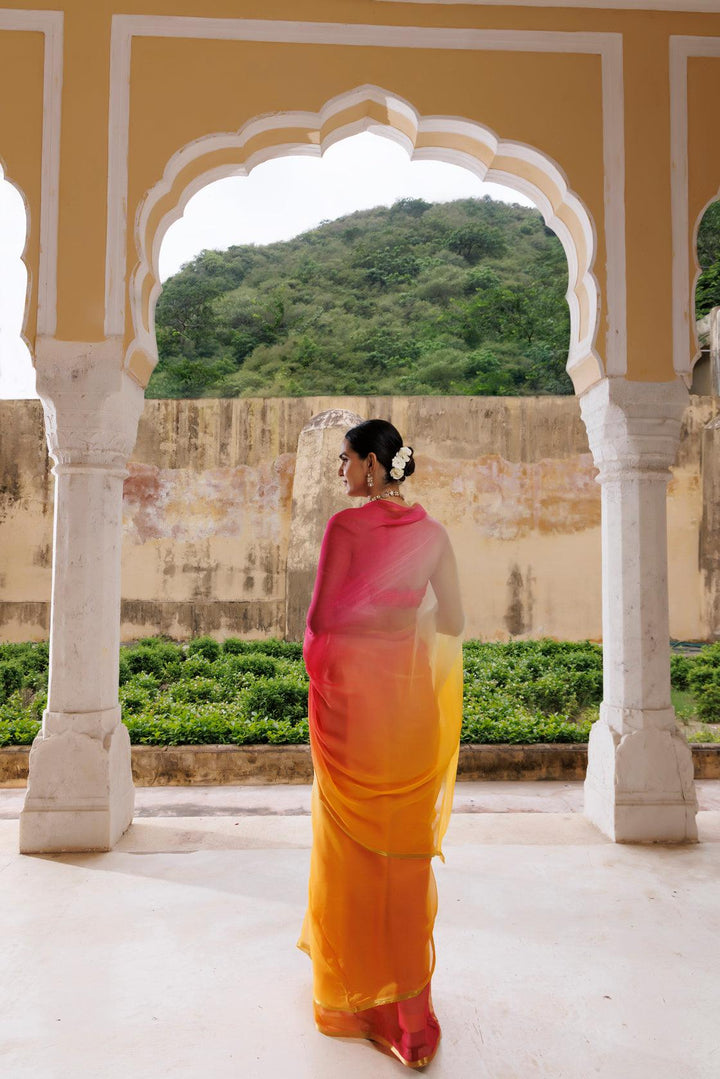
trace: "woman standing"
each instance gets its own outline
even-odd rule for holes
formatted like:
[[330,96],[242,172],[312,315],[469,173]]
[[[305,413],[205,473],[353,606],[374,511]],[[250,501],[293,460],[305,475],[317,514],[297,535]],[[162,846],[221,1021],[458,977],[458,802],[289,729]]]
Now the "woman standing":
[[313,961],[315,1016],[319,1031],[329,1035],[366,1038],[410,1067],[424,1067],[435,1054],[441,1032],[429,996],[434,963],[433,926],[438,902],[430,859],[437,854],[449,820],[457,761],[462,705],[461,633],[463,621],[455,561],[445,530],[417,504],[406,503],[401,486],[415,469],[413,453],[388,421],[370,420],[348,431],[341,450],[339,474],[350,497],[370,499],[358,509],[347,509],[331,517],[324,536],[314,593],[307,620],[304,653],[310,679],[309,716],[315,779],[312,808],[313,838],[308,908],[299,945]]

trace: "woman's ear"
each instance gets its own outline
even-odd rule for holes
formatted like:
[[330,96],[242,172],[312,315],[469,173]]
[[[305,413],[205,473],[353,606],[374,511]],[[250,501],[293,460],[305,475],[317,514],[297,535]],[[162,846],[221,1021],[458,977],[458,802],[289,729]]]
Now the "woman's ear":
[[376,455],[372,452],[370,452],[365,460],[367,467],[368,471],[372,471],[376,464],[377,460]]

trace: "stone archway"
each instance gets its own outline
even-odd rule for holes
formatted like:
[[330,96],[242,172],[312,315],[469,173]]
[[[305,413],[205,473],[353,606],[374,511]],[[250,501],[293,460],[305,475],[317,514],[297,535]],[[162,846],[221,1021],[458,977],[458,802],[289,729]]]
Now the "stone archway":
[[[49,440],[58,475],[51,676],[58,675],[58,692],[51,696],[42,734],[33,749],[28,797],[21,821],[21,847],[24,851],[110,849],[130,822],[129,747],[121,732],[117,695],[117,642],[119,619],[119,495],[124,463],[132,448],[145,386],[155,363],[154,310],[159,291],[158,256],[163,235],[195,191],[212,180],[250,170],[257,163],[288,153],[317,154],[337,140],[366,129],[396,140],[416,157],[448,161],[529,195],[561,240],[568,258],[571,335],[568,369],[579,398],[603,492],[603,632],[605,648],[605,696],[600,720],[593,729],[586,789],[586,814],[615,841],[677,841],[697,839],[691,751],[677,729],[670,701],[665,494],[688,393],[680,381],[657,383],[626,381],[623,350],[610,333],[606,367],[596,350],[600,307],[593,266],[596,248],[594,223],[556,164],[536,149],[502,140],[483,126],[453,117],[422,117],[405,101],[375,86],[364,86],[330,100],[318,113],[284,113],[252,120],[238,132],[200,138],[176,153],[137,211],[135,226],[138,262],[129,278],[129,345],[125,348],[120,332],[77,353],[77,342],[59,343],[37,357]],[[617,307],[624,305],[625,278],[608,282],[605,310],[611,328],[620,326]],[[86,679],[79,710],[77,680]]]
[[[0,185],[2,196],[0,208],[4,221],[3,235],[0,239],[3,251],[2,267],[3,293],[0,317],[5,345],[5,358],[22,368],[17,375],[9,380],[11,387],[22,392],[18,396],[32,396],[32,345],[27,332],[27,327],[31,291],[30,268],[26,262],[28,237],[28,203],[24,193],[8,174],[3,161],[0,157]],[[24,274],[24,290],[20,282],[20,274]],[[6,289],[10,278],[14,287],[10,290]],[[10,302],[5,294],[10,293]],[[8,234],[12,240],[8,245]]]
[[155,306],[160,293],[159,256],[161,243],[170,225],[179,218],[191,197],[210,182],[232,175],[246,175],[259,163],[290,154],[319,156],[337,141],[368,130],[402,145],[413,160],[435,160],[462,166],[482,179],[515,189],[532,200],[563,245],[568,262],[568,301],[571,327],[567,369],[578,394],[607,374],[596,347],[599,321],[599,290],[593,271],[596,245],[595,228],[579,197],[571,191],[559,166],[533,147],[503,140],[484,126],[456,117],[420,116],[410,103],[377,86],[365,85],[330,99],[317,113],[289,112],[251,120],[236,133],[211,135],[191,142],[172,156],[157,184],[148,192],[137,212],[135,227],[138,261],[129,280],[130,319],[133,337],[125,353],[125,368],[144,386],[157,360],[154,321]]

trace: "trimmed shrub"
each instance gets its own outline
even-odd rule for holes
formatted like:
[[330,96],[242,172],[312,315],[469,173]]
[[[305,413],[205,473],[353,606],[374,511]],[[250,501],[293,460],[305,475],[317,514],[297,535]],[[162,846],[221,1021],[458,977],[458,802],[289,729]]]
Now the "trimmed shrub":
[[26,673],[24,679],[24,690],[34,692],[47,690],[49,673],[47,669],[40,669],[36,670],[31,670]]
[[279,664],[276,659],[258,652],[248,654],[244,655],[231,654],[225,657],[217,664],[215,669],[227,684],[249,684],[257,678],[271,678],[279,673]]
[[141,646],[127,650],[125,656],[126,664],[131,676],[140,673],[147,673],[156,676],[159,680],[164,673],[165,667],[161,656],[153,649]]
[[671,673],[671,683],[672,687],[678,690],[684,691],[689,688],[689,677],[693,669],[694,661],[686,656],[673,654],[670,661]]
[[16,691],[22,688],[24,680],[24,674],[23,667],[19,658],[9,659],[0,662],[0,703],[4,702]]
[[144,745],[177,745],[228,744],[232,730],[232,725],[227,718],[217,713],[198,713],[195,708],[180,707],[171,715],[157,715],[153,713],[130,716],[126,721],[132,744]]
[[275,638],[268,638],[270,639],[259,641],[247,641],[248,651],[258,651],[270,656],[295,660],[302,661],[302,644],[298,642],[286,641]]
[[530,707],[534,707],[545,713],[558,713],[575,714],[578,709],[578,699],[573,691],[570,678],[564,677],[561,671],[552,671],[544,675],[524,680],[517,686],[517,696]]
[[260,654],[272,657],[302,661],[302,644],[298,642],[286,641],[275,638],[270,638],[263,640],[243,640],[236,638],[229,638],[224,641],[221,649],[228,655],[241,655]]
[[160,684],[170,682],[180,676],[184,658],[184,654],[180,646],[163,638],[144,638],[135,645],[122,647],[120,653],[120,685],[140,673],[152,675]]
[[590,705],[599,704],[602,698],[603,686],[603,675],[601,669],[582,669],[566,668],[557,675],[566,681],[577,700],[578,710]]
[[235,638],[227,638],[222,644],[222,651],[227,654],[234,655],[242,654],[247,651],[247,642],[241,639]]
[[169,689],[169,695],[175,701],[191,703],[212,702],[219,702],[224,696],[221,685],[212,678],[196,677],[192,678],[185,678],[173,684]]
[[[307,702],[308,683],[299,642],[230,640],[221,645],[207,636],[183,646],[164,638],[145,638],[120,651],[120,699],[132,742],[146,744],[208,744],[304,743],[308,741]],[[585,742],[602,695],[602,652],[594,643],[543,640],[504,643],[466,642],[464,646],[465,701],[462,740],[467,743]],[[26,744],[34,738],[46,703],[47,643],[0,645],[0,744]],[[690,719],[697,714],[708,723],[720,723],[720,644],[703,649],[698,658],[672,657],[673,684],[686,679],[688,688],[682,690]],[[700,733],[693,742],[713,737]]]
[[696,711],[699,719],[707,723],[720,723],[720,681],[714,681],[706,684],[702,690],[696,693]]
[[688,684],[690,689],[697,694],[702,692],[705,688],[712,684],[720,684],[720,648],[715,644],[702,650],[693,663],[688,676]]
[[[466,703],[466,717],[472,700],[479,701],[484,716],[496,715],[499,698],[507,702],[502,710],[506,712],[509,707],[515,720],[520,711],[539,713],[538,717],[561,714],[570,723],[584,710],[599,703],[602,696],[602,650],[589,642],[560,642],[544,639],[539,641],[500,643],[465,642],[464,649]],[[528,737],[535,737],[530,730]]]
[[119,685],[122,686],[132,677],[132,673],[125,649],[121,647],[119,659]]
[[0,747],[14,745],[31,745],[40,729],[40,722],[30,716],[22,716],[16,719],[6,720],[0,719]]
[[138,715],[149,709],[151,705],[151,698],[147,690],[133,683],[129,683],[122,687],[119,696],[123,718],[129,715]]
[[[30,655],[37,646],[30,642],[7,642],[0,645],[0,662],[15,660],[23,660]],[[40,642],[44,644],[47,646],[46,642]]]
[[480,717],[469,718],[464,722],[460,742],[479,744],[530,744],[553,743],[585,743],[588,739],[591,722],[577,724],[569,721],[563,716],[532,717],[528,716],[517,716],[499,719]]
[[187,646],[187,652],[189,656],[201,655],[206,659],[212,662],[216,660],[220,656],[221,650],[221,644],[209,636],[203,636],[190,641]]
[[687,736],[688,742],[693,744],[700,743],[705,743],[716,744],[720,743],[720,731],[701,731],[692,733]]
[[278,670],[278,662],[273,657],[259,653],[255,653],[235,658],[232,663],[232,669],[237,671],[248,672],[259,678],[267,678],[275,676]]
[[213,662],[206,657],[201,653],[189,655],[189,657],[183,664],[180,672],[180,676],[183,680],[201,677],[206,678],[212,677],[214,671]]
[[247,692],[246,702],[249,716],[287,722],[293,725],[306,718],[308,701],[307,687],[295,680],[279,677],[256,682]]

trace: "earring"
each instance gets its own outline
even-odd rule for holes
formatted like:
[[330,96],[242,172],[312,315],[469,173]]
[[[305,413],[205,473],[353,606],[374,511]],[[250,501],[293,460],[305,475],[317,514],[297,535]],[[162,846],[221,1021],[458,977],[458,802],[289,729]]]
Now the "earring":
[[367,487],[371,489],[374,485],[374,480],[373,476],[371,472],[368,472],[367,477]]

